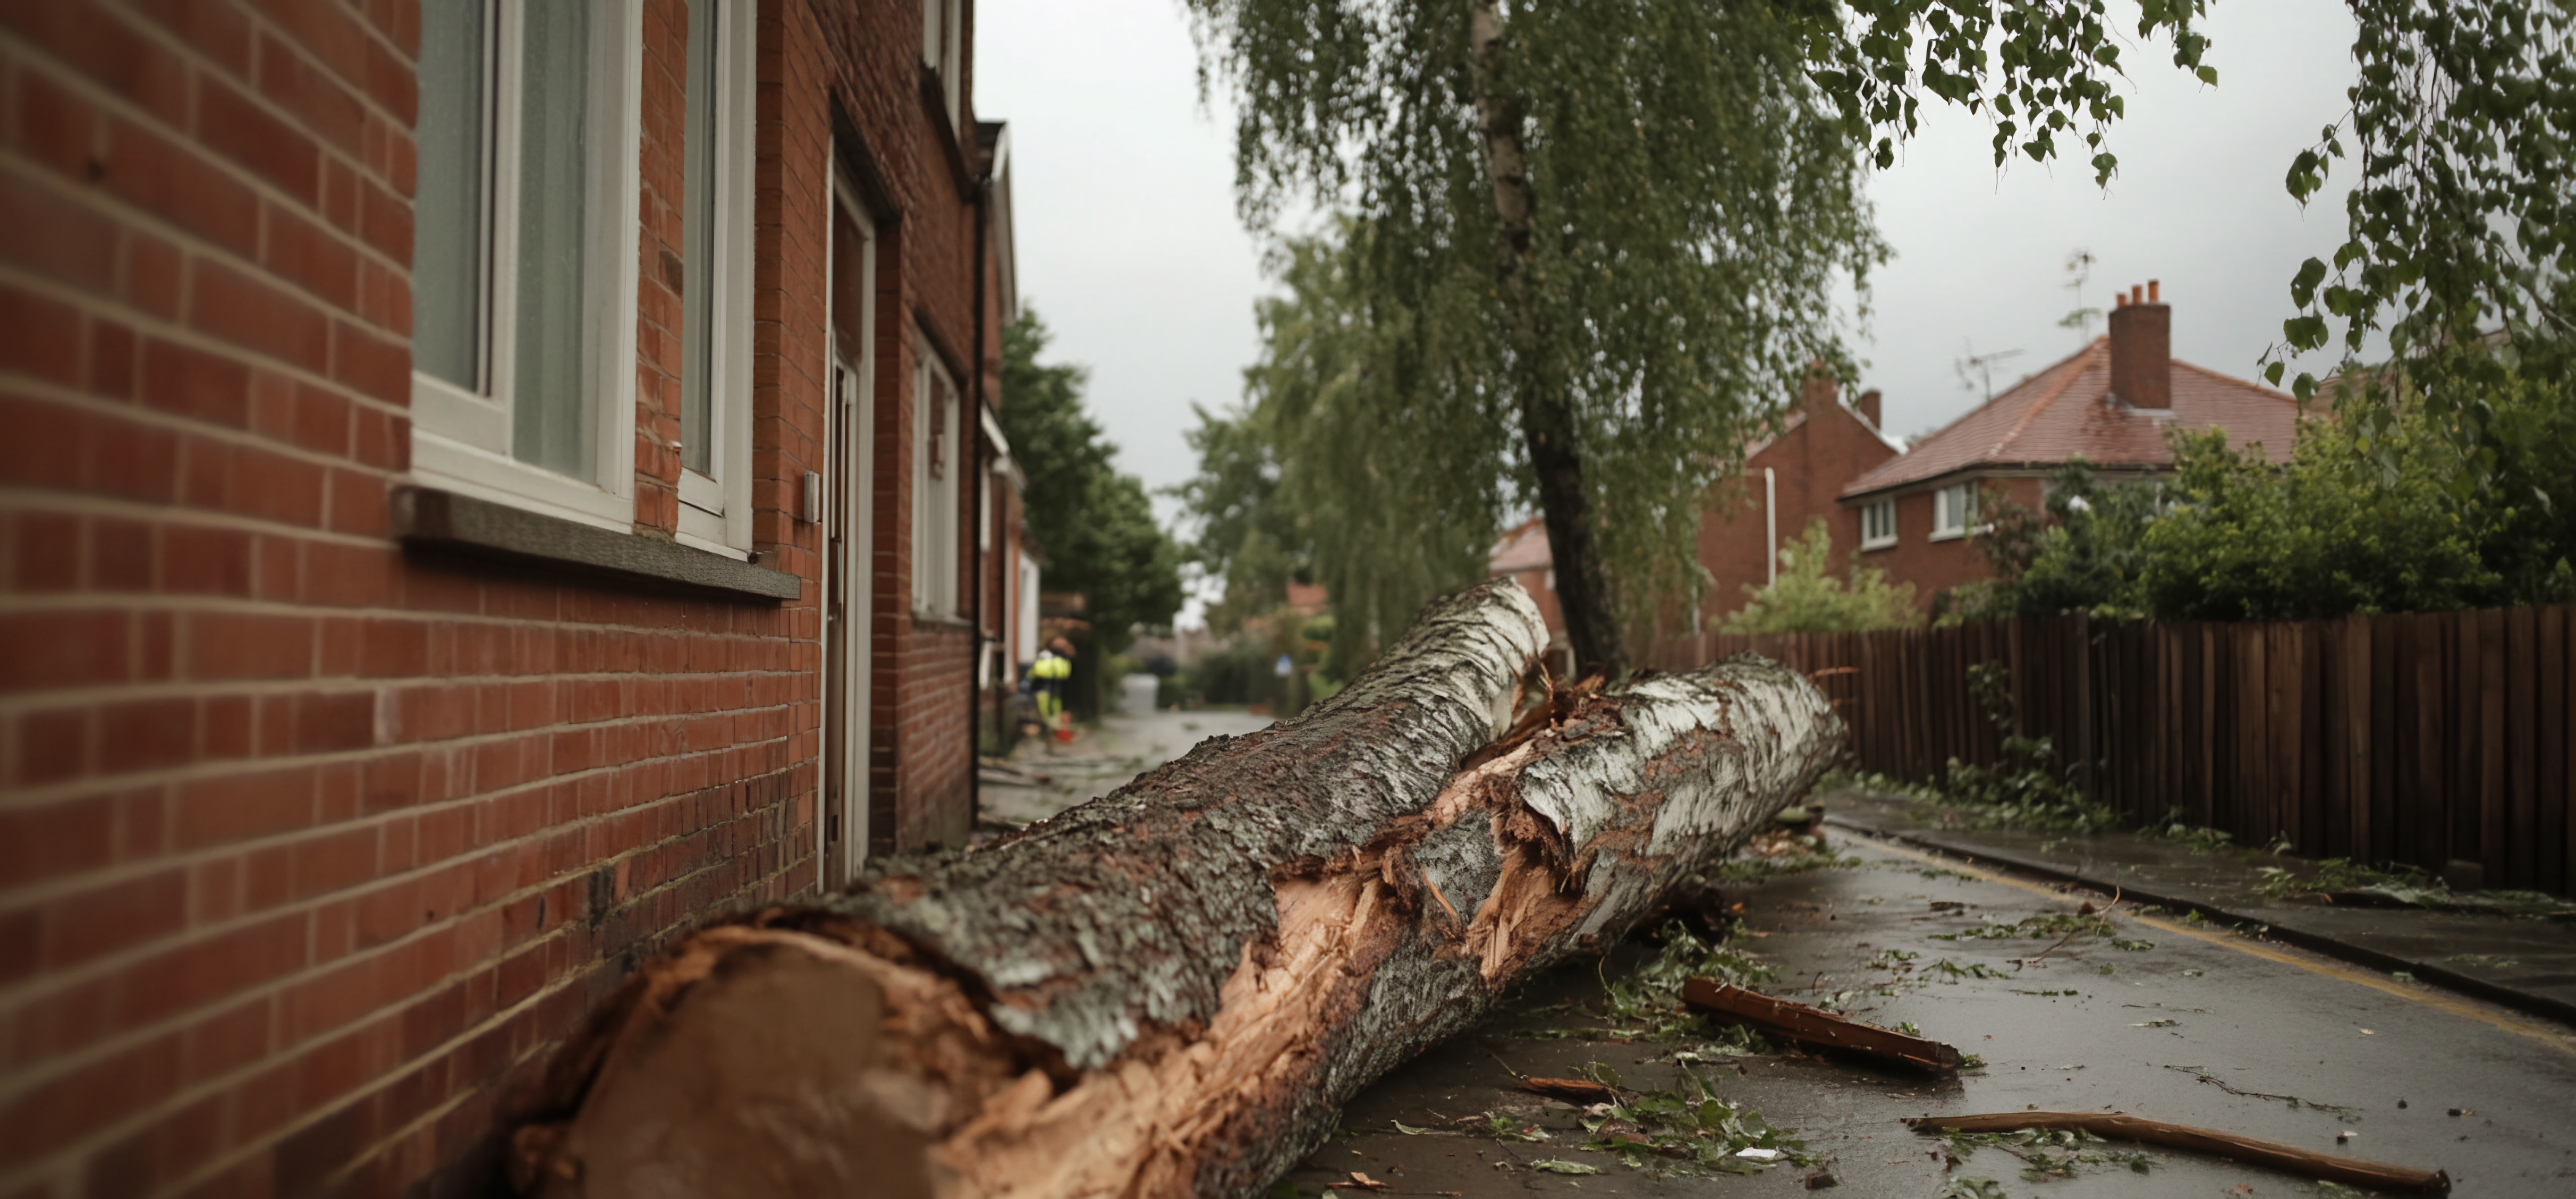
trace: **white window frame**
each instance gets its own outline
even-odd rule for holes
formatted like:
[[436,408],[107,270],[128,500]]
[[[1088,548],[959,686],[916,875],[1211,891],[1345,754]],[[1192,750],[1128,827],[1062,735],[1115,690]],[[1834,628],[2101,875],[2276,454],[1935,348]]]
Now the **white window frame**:
[[752,346],[751,328],[752,238],[756,90],[756,5],[738,0],[717,0],[716,118],[715,263],[683,265],[686,286],[697,286],[702,279],[713,288],[708,345],[714,368],[709,382],[712,476],[681,467],[677,540],[692,547],[744,559],[753,545],[751,444]]
[[1893,496],[1868,502],[1861,507],[1861,547],[1864,551],[1888,548],[1897,544],[1899,539],[1896,524],[1896,504]]
[[1971,481],[1941,488],[1935,491],[1933,531],[1929,540],[1938,541],[1956,539],[1969,535],[1976,518],[1976,483]]
[[590,117],[608,151],[594,156],[589,168],[594,204],[585,234],[595,395],[597,440],[592,478],[564,475],[511,456],[516,284],[522,258],[517,247],[522,17],[530,0],[491,0],[490,135],[486,171],[489,269],[485,277],[483,391],[477,393],[415,370],[412,390],[413,476],[425,483],[573,521],[628,532],[633,528],[635,484],[633,452],[640,191],[642,15],[640,6],[606,6],[594,40]]
[[958,611],[960,469],[964,455],[959,438],[961,398],[953,378],[926,336],[916,331],[913,388],[913,597],[916,614],[951,619]]

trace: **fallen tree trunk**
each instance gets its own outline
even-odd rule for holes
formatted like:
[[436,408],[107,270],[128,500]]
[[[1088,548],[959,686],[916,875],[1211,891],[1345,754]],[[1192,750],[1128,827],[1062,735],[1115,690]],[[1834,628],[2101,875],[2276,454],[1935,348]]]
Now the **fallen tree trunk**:
[[1793,672],[1751,655],[1558,705],[1498,746],[1545,633],[1530,600],[1506,580],[1436,603],[1374,669],[1304,719],[1241,738],[1220,738],[1108,795],[977,851],[886,860],[853,891],[700,932],[644,968],[557,1057],[541,1107],[514,1135],[512,1173],[521,1190],[549,1194],[1223,1195],[1256,1192],[1314,1147],[1358,1088],[1478,1017],[1525,972],[1625,932],[1675,883],[1712,862],[1802,791],[1841,749],[1845,730],[1817,689]]

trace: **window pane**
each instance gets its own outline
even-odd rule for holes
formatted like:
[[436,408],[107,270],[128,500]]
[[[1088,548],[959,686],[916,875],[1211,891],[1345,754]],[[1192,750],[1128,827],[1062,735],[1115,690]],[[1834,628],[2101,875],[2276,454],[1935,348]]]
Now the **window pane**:
[[684,146],[683,245],[683,336],[681,433],[683,466],[713,476],[713,363],[711,358],[716,286],[715,229],[717,99],[716,94],[717,0],[689,0]]
[[[596,419],[585,307],[590,160],[596,151],[588,128],[593,6],[585,3],[526,4],[521,89],[515,363],[513,374],[514,456],[524,461],[587,480],[596,474]],[[598,14],[614,20],[615,10],[601,7]]]
[[488,266],[485,178],[488,140],[486,70],[489,41],[484,3],[434,3],[423,8],[419,70],[418,162],[414,270],[415,307],[414,360],[417,370],[476,393],[485,390],[480,368]]

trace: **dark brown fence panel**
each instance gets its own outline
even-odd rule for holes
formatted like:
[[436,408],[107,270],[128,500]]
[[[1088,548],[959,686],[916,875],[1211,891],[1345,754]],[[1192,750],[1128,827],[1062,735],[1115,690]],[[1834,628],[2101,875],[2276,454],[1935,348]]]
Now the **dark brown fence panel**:
[[2485,885],[2569,893],[2576,888],[2576,686],[2576,608],[2552,607],[2253,624],[2115,622],[2074,615],[1905,631],[1744,636],[1704,634],[1655,643],[1646,661],[1659,669],[1683,669],[1748,649],[1808,671],[1851,725],[1854,757],[1862,768],[1914,780],[1938,778],[1951,760],[1994,765],[2004,747],[1969,681],[1972,668],[1992,661],[2010,668],[2012,707],[2024,734],[2049,738],[2080,789],[2137,822],[2174,813],[2257,846],[2283,837],[2300,853],[2468,871]]

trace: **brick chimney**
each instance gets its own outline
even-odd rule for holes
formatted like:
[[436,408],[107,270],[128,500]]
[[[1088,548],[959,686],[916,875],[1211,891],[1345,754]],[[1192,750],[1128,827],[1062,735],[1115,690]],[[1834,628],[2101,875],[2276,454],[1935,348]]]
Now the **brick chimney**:
[[1833,407],[1838,403],[1838,384],[1829,366],[1820,358],[1811,363],[1801,383],[1798,404],[1798,408],[1815,415]]
[[1859,415],[1874,429],[1883,429],[1881,392],[1874,388],[1865,391],[1859,396],[1854,406]]
[[2171,407],[2170,309],[2159,297],[2159,282],[2151,280],[2142,288],[2133,287],[2126,296],[2115,295],[2115,307],[2108,320],[2112,395],[2135,409],[2168,411]]

